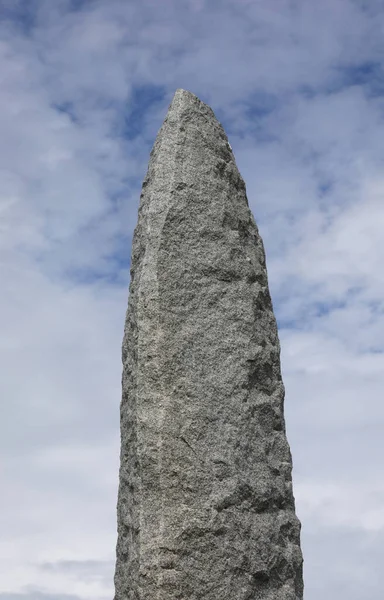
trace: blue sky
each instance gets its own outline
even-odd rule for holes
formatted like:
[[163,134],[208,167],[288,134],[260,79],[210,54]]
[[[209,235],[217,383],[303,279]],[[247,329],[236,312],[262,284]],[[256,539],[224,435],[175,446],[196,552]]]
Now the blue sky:
[[138,1],[0,0],[0,245],[1,409],[0,428],[2,509],[0,519],[0,600],[107,600],[113,596],[119,445],[120,351],[128,292],[130,245],[150,150],[176,88],[188,89],[210,104],[228,133],[266,249],[271,294],[280,327],[287,430],[294,461],[294,492],[302,529],[306,600],[383,598],[379,574],[384,560],[383,403],[384,192],[384,4],[379,0],[306,0],[142,0]]

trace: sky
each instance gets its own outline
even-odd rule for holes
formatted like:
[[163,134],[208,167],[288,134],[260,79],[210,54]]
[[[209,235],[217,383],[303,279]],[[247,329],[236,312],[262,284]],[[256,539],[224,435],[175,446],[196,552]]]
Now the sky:
[[37,0],[0,0],[0,365],[0,600],[108,600],[113,599],[119,447],[119,407],[121,392],[121,345],[128,294],[130,251],[139,198],[151,148],[176,88],[188,89],[210,105],[225,128],[247,188],[248,199],[265,244],[270,288],[280,333],[287,433],[293,456],[293,482],[297,513],[302,523],[305,600],[381,600],[384,557],[384,401],[384,277],[384,2],[378,0]]

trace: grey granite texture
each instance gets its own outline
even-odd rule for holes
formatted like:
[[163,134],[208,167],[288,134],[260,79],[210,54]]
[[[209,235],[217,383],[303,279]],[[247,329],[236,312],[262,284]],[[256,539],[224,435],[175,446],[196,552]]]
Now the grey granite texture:
[[263,243],[248,205],[245,184],[239,173],[226,134],[210,108],[191,93],[178,88],[151,152],[148,171],[143,183],[138,218],[132,246],[131,282],[123,345],[123,366],[121,414],[121,461],[118,500],[118,534],[114,600],[301,600],[303,593],[300,523],[296,516],[291,474],[292,460],[286,436],[283,410],[284,388],[281,375],[278,333],[269,292]]

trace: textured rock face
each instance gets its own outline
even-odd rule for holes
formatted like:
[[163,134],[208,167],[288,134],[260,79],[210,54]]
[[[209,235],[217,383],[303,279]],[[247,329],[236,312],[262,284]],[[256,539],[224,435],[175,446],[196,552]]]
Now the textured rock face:
[[118,504],[118,536],[115,581],[115,600],[301,600],[303,592],[300,524],[296,516],[291,477],[292,460],[285,432],[283,409],[284,391],[280,369],[280,348],[268,285],[263,245],[247,201],[245,188],[226,135],[211,109],[191,93],[178,89],[154,145],[142,190],[138,221],[133,240],[130,292],[123,345],[123,394],[121,406],[121,462]]

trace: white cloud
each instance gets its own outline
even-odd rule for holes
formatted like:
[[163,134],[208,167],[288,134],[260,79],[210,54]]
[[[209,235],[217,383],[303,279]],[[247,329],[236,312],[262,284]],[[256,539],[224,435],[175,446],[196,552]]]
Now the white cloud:
[[296,498],[301,510],[301,517],[307,525],[307,529],[313,532],[321,533],[322,528],[343,528],[361,531],[369,533],[382,533],[384,528],[384,485],[378,481],[359,481],[354,484],[349,482],[345,484],[338,482],[317,481],[311,482],[307,480],[302,483],[298,481],[296,485]]
[[[0,559],[0,599],[64,599],[64,595],[105,599],[112,595],[119,435],[120,349],[128,288],[129,243],[136,220],[140,181],[145,173],[149,150],[176,86],[189,89],[210,103],[228,131],[265,244],[272,295],[280,323],[288,437],[292,447],[298,514],[302,518],[307,600],[327,597],[380,599],[382,590],[369,565],[358,563],[366,549],[372,565],[378,565],[383,536],[382,437],[383,341],[383,177],[383,107],[378,69],[370,76],[370,68],[383,62],[381,2],[361,3],[350,0],[315,2],[184,1],[104,2],[97,0],[72,11],[70,0],[40,1],[22,23],[26,4],[0,1],[5,18],[0,29],[0,274],[2,285],[0,307],[2,379],[1,456],[2,499]],[[145,93],[136,137],[123,138],[137,89],[155,85],[164,89],[164,98],[152,103]]]

